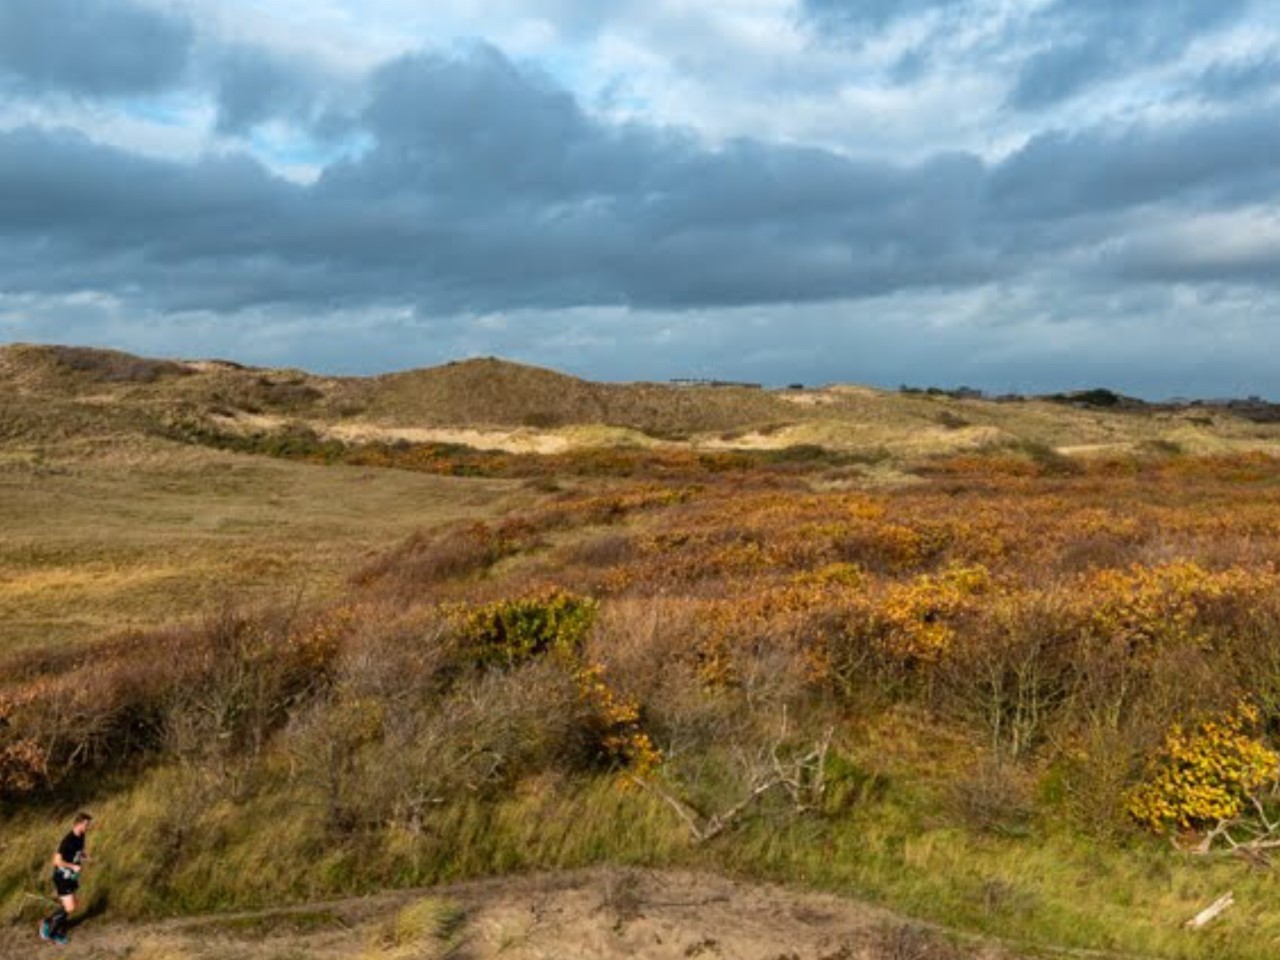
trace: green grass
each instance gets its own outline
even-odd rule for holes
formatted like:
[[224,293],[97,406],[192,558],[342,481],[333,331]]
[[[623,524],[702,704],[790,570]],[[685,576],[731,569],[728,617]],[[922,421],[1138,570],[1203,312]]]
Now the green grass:
[[[1251,870],[1238,861],[1181,856],[1155,844],[1100,845],[1065,824],[1043,824],[1024,838],[982,836],[947,822],[928,792],[905,782],[836,814],[784,819],[763,811],[714,841],[696,846],[672,811],[653,797],[606,777],[532,782],[498,803],[459,802],[435,811],[418,832],[387,830],[344,838],[326,837],[320,812],[306,792],[279,777],[255,784],[246,792],[191,779],[191,772],[173,768],[151,771],[132,787],[95,800],[100,827],[92,838],[96,862],[85,884],[90,905],[105,900],[116,918],[261,908],[529,870],[577,868],[601,863],[709,868],[868,898],[915,918],[1019,943],[1175,958],[1270,958],[1280,934],[1280,915],[1273,908],[1280,886],[1271,872]],[[8,819],[0,854],[0,917],[23,914],[22,892],[40,889],[47,853],[60,829],[47,812],[28,811]],[[1236,906],[1204,931],[1186,931],[1183,922],[1228,889],[1235,892]]]

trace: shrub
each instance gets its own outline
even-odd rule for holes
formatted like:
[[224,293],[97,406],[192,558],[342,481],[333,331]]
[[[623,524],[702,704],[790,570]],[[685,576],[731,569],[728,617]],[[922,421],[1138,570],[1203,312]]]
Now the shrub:
[[503,600],[473,608],[459,607],[452,610],[455,635],[467,657],[480,666],[512,667],[550,653],[572,660],[580,654],[584,640],[594,620],[598,606],[596,601],[552,587],[520,598]]
[[640,705],[635,699],[620,694],[607,683],[606,668],[598,664],[585,664],[575,674],[581,698],[588,708],[594,741],[598,744],[600,760],[609,766],[621,765],[640,775],[648,774],[661,763],[662,755],[642,726]]
[[873,612],[873,628],[879,645],[891,658],[908,663],[930,663],[939,661],[947,654],[956,636],[956,620],[974,609],[976,599],[989,593],[993,586],[989,572],[982,566],[964,567],[955,566],[938,575],[923,575],[903,584],[892,584]]
[[58,364],[68,370],[87,374],[95,381],[110,383],[135,383],[148,384],[168,376],[173,377],[190,375],[196,371],[186,365],[171,361],[146,359],[115,351],[79,347],[51,346],[45,348]]
[[1179,725],[1172,726],[1158,755],[1152,760],[1147,780],[1132,790],[1128,796],[1127,811],[1139,823],[1155,831],[1201,830],[1239,815],[1250,798],[1265,784],[1275,781],[1280,767],[1280,756],[1249,732],[1259,721],[1257,710],[1245,703],[1233,711],[1203,721],[1189,730]]
[[1017,759],[1039,746],[1078,678],[1077,647],[1064,601],[1055,595],[1027,591],[994,597],[982,607],[980,619],[955,638],[942,668],[944,707],[959,718],[985,731],[994,755]]
[[1184,560],[1152,567],[1135,564],[1126,571],[1100,570],[1082,579],[1080,593],[1093,608],[1087,630],[1097,639],[1140,659],[1151,659],[1162,649],[1186,645],[1204,647],[1213,640],[1208,614],[1240,600],[1257,596],[1272,578],[1237,569],[1213,573],[1193,562]]
[[428,586],[481,573],[500,560],[528,546],[530,541],[519,530],[502,529],[486,523],[478,522],[451,527],[436,533],[416,532],[400,545],[368,564],[353,577],[354,583],[361,586],[379,585],[384,591],[405,595],[417,592]]
[[986,759],[971,766],[949,785],[947,800],[949,807],[964,825],[980,833],[1015,835],[1027,833],[1034,813],[1025,774],[1010,764],[999,760]]

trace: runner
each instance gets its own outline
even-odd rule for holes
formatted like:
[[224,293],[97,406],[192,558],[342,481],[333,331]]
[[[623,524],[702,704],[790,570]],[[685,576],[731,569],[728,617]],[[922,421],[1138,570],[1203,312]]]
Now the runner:
[[85,836],[93,818],[87,813],[81,812],[75,819],[71,830],[63,839],[53,857],[53,882],[60,905],[57,910],[43,921],[40,928],[41,939],[66,945],[70,914],[75,911],[81,870],[88,857],[85,845]]

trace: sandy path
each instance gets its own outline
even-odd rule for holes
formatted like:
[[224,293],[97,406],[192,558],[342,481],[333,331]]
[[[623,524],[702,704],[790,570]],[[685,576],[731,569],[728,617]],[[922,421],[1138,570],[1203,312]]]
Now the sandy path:
[[[687,960],[1013,960],[1015,954],[988,946],[953,947],[941,934],[908,923],[881,908],[832,896],[693,873],[614,869],[489,880],[428,891],[411,891],[275,911],[195,918],[134,926],[97,918],[73,931],[72,955],[89,960],[281,960],[292,958],[371,960],[623,960]],[[400,911],[429,899],[446,905],[459,917],[448,938],[396,943],[390,932]],[[25,926],[0,931],[0,958],[40,955],[42,946]]]

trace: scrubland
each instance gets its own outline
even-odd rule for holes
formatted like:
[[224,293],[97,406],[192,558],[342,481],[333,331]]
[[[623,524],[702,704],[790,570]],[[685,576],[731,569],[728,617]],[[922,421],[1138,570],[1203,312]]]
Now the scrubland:
[[[1266,956],[1280,928],[1265,848],[1245,857],[1190,851],[1223,818],[1248,818],[1252,796],[1268,811],[1275,761],[1267,739],[1280,710],[1280,470],[1265,456],[1073,461],[1006,455],[932,460],[917,467],[917,482],[890,489],[821,489],[808,472],[765,467],[544,490],[538,503],[491,520],[436,525],[355,566],[341,597],[320,605],[222,608],[194,624],[132,633],[64,650],[24,649],[5,659],[0,768],[7,806],[1,889],[11,911],[39,871],[49,810],[91,803],[103,818],[99,880],[115,915],[144,916],[300,901],[519,870],[609,863],[713,867],[870,897],[922,918],[1018,940],[1179,956]],[[1179,924],[1228,887],[1238,903],[1214,928],[1191,934]]]
[[[324,588],[300,595],[287,579],[245,592],[227,568],[188,563],[227,531],[171,516],[175,501],[161,496],[129,515],[124,495],[100,499],[100,558],[170,547],[166,561],[187,578],[164,619],[159,588],[143,622],[111,625],[107,612],[63,643],[14,642],[0,654],[0,911],[22,918],[43,875],[52,820],[88,805],[101,819],[90,901],[115,920],[273,907],[506,874],[604,865],[696,869],[832,891],[1025,950],[1091,949],[1127,956],[1271,957],[1280,929],[1272,850],[1280,709],[1280,461],[1263,452],[1190,453],[1164,442],[1074,457],[1026,440],[965,452],[875,455],[810,446],[776,450],[594,449],[542,455],[272,435],[232,451],[224,433],[148,439],[164,457],[192,457],[191,514],[246,509],[279,477],[296,493],[237,548],[274,551],[285,569],[325,569]],[[88,541],[30,491],[24,508],[5,507],[7,571],[38,553],[41,521],[73,551]],[[214,463],[249,481],[221,508],[198,473]],[[1182,923],[1227,890],[1236,904],[1201,931]],[[10,571],[2,601],[21,607],[33,586]],[[41,489],[66,490],[97,475],[74,472]],[[200,584],[224,574],[229,589],[201,593]]]

